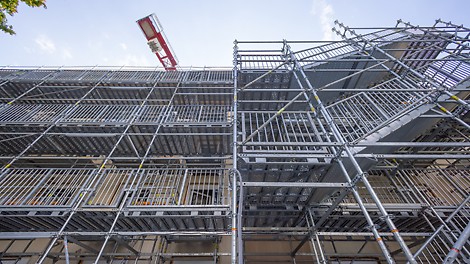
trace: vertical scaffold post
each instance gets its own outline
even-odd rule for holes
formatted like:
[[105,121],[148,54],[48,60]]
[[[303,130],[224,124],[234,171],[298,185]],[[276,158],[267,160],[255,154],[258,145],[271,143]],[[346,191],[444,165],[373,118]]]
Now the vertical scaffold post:
[[69,256],[69,252],[68,243],[67,236],[64,236],[64,240],[63,238],[64,244],[65,258],[65,262],[66,264],[70,264]]
[[233,169],[231,174],[232,178],[232,199],[231,204],[232,214],[231,237],[231,264],[237,264],[237,172],[237,109],[237,104],[238,68],[238,59],[237,61],[238,51],[237,40],[234,41],[233,62],[233,80],[234,84],[233,95],[233,134],[232,149],[233,153],[232,162],[232,167]]

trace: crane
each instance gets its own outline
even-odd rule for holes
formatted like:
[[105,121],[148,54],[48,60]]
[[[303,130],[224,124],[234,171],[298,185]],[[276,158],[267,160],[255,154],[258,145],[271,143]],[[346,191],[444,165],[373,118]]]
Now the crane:
[[136,21],[147,39],[147,43],[152,51],[156,55],[163,66],[167,71],[175,71],[178,64],[178,61],[163,31],[163,28],[155,14],[152,14]]

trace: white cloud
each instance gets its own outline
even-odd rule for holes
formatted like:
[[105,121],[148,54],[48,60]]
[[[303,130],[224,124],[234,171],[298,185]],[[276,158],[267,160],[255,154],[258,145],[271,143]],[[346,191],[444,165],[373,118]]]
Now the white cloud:
[[119,44],[120,46],[123,50],[127,50],[127,45],[125,43],[121,43]]
[[53,54],[56,50],[56,48],[54,42],[46,36],[45,35],[41,35],[35,39],[35,42],[39,47],[42,51]]
[[313,3],[312,14],[319,17],[322,33],[322,40],[332,40],[336,39],[336,37],[332,31],[333,24],[334,20],[334,10],[331,4],[330,4],[325,0],[313,0]]

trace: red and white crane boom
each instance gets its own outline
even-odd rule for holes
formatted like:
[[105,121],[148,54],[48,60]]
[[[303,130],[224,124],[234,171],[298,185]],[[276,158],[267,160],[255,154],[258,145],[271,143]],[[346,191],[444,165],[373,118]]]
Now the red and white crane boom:
[[148,16],[138,20],[137,22],[142,31],[147,39],[147,43],[152,51],[156,55],[163,66],[167,71],[172,71],[176,70],[176,66],[178,65],[178,61],[163,31],[163,29],[155,13]]

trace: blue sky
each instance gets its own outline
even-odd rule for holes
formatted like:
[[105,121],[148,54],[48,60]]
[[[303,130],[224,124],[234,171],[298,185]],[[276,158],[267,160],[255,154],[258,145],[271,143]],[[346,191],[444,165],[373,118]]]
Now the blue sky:
[[233,40],[318,40],[335,38],[330,29],[333,25],[333,21],[337,19],[352,27],[381,26],[394,26],[398,18],[423,26],[433,24],[435,19],[439,18],[470,27],[470,0],[397,0],[393,1],[351,0],[241,0],[235,1],[213,0],[144,0],[140,1],[104,0],[95,1],[47,0],[47,9],[29,8],[22,4],[19,8],[19,13],[9,19],[18,35],[12,36],[0,32],[0,65],[21,66],[159,66],[158,60],[148,47],[144,37],[135,21],[151,13],[156,13],[173,48],[182,66],[231,66]]

